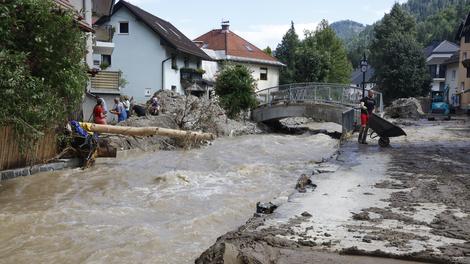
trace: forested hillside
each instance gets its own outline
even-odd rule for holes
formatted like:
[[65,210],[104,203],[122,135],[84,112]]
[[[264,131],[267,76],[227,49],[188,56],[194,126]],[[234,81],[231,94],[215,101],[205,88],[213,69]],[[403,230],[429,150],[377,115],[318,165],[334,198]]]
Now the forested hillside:
[[[417,25],[416,29],[417,33],[417,41],[424,47],[435,41],[440,41],[444,40],[455,41],[454,37],[457,29],[462,20],[463,20],[470,10],[470,0],[410,0],[401,6],[416,19]],[[363,52],[368,52],[371,41],[373,37],[374,28],[377,23],[382,23],[379,21],[375,24],[367,27],[362,31],[351,38],[346,44],[348,52],[348,57],[355,68],[358,65]]]
[[350,41],[352,38],[356,36],[365,29],[365,25],[362,24],[354,21],[348,20],[344,20],[336,22],[335,22],[330,25],[333,30],[335,31],[337,36],[341,39],[346,42]]

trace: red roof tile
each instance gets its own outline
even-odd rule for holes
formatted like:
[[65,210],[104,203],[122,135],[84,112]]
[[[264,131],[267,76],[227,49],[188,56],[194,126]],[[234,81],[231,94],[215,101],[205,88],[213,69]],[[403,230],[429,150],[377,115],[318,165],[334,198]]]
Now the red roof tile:
[[274,62],[274,63],[279,62],[277,59],[267,54],[257,47],[241,37],[229,30],[220,29],[216,29],[210,31],[194,40],[201,48],[214,50],[219,51],[225,51],[226,56],[231,56],[259,60]]

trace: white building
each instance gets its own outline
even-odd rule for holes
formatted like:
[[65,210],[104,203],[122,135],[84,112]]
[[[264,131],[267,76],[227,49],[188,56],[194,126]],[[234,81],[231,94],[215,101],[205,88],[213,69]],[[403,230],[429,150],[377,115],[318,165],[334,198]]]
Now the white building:
[[211,57],[213,61],[203,61],[202,67],[205,71],[204,78],[210,81],[215,81],[216,75],[224,62],[231,62],[247,66],[251,71],[254,78],[257,82],[256,92],[268,88],[274,87],[279,85],[279,74],[280,68],[286,66],[275,58],[267,54],[260,49],[236,34],[229,29],[229,25],[226,22],[221,29],[215,29],[208,32],[195,39],[194,42]]
[[[210,60],[208,56],[180,31],[170,23],[151,14],[140,8],[122,0],[115,4],[111,15],[97,20],[94,26],[106,29],[112,33],[111,41],[98,41],[93,56],[94,66],[110,73],[122,73],[122,77],[129,83],[124,87],[119,87],[119,93],[133,98],[137,103],[145,103],[157,90],[172,90],[181,94],[187,93],[186,89],[193,84],[191,78],[198,79],[197,73],[203,59]],[[103,92],[103,88],[98,90],[92,83],[92,92]],[[97,84],[103,84],[103,81],[97,81]]]
[[441,41],[443,42],[433,44],[425,48],[424,53],[425,53],[426,61],[432,80],[432,91],[443,91],[445,87],[446,81],[446,71],[447,71],[445,62],[451,58],[455,53],[459,51],[459,47],[458,45],[448,41]]

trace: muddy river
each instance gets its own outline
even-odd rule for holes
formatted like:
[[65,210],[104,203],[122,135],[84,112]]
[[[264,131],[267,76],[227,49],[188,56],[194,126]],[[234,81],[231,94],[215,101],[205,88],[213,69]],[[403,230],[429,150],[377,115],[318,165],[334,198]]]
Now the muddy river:
[[293,190],[296,180],[301,173],[309,173],[317,161],[332,155],[337,147],[337,141],[323,135],[301,136],[263,135],[218,139],[210,146],[195,150],[146,153],[132,152],[120,153],[118,159],[100,160],[94,168],[83,171],[79,169],[48,173],[1,182],[0,191],[0,263],[193,263],[194,259],[215,242],[217,237],[243,224],[254,213],[256,201],[269,201],[277,197],[287,197]]

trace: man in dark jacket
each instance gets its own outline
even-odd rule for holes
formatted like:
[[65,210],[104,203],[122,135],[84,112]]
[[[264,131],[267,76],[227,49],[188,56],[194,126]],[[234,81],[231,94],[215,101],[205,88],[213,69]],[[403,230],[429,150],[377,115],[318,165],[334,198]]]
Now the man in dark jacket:
[[375,108],[376,104],[375,100],[374,100],[372,91],[368,91],[368,96],[363,98],[360,102],[361,110],[361,126],[358,140],[360,144],[367,144],[366,140],[369,128],[368,123],[371,116],[372,115]]

